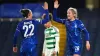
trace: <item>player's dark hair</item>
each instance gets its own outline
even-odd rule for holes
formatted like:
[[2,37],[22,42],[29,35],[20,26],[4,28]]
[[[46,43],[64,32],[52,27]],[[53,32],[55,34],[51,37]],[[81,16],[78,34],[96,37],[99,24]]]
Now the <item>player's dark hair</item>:
[[20,11],[24,18],[25,16],[27,18],[30,11],[28,10],[30,9],[21,9]]

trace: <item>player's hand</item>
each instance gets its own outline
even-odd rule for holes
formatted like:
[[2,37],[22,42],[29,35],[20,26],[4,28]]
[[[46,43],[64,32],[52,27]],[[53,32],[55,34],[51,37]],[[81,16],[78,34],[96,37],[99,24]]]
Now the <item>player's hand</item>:
[[57,52],[55,50],[53,53],[53,56],[56,56]]
[[46,2],[44,2],[44,7],[43,5],[44,10],[48,10],[48,3]]
[[42,52],[42,56],[45,56],[44,52],[43,54]]
[[86,48],[89,52],[90,48],[90,44],[89,41],[86,41]]
[[17,52],[17,47],[13,47],[13,52],[17,53],[15,52]]
[[54,3],[54,8],[56,8],[56,10],[59,6],[58,1],[56,0]]

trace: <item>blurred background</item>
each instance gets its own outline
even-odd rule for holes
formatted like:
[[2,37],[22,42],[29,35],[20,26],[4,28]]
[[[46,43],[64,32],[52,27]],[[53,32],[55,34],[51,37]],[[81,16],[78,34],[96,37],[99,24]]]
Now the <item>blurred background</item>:
[[[18,49],[18,53],[14,53],[12,52],[13,42],[13,38],[16,27],[19,21],[23,20],[22,16],[19,11],[21,10],[19,9],[27,8],[32,10],[33,14],[33,19],[39,20],[43,14],[44,11],[42,7],[43,6],[43,2],[47,1],[49,5],[49,10],[52,19],[53,5],[54,0],[0,0],[0,56],[19,56],[19,51]],[[77,8],[78,12],[79,19],[81,19],[86,27],[90,34],[90,39],[91,49],[90,51],[86,51],[85,46],[85,41],[83,37],[83,46],[82,56],[100,56],[100,0],[59,0],[60,7],[58,9],[58,16],[62,18],[66,18],[66,12],[69,7],[72,7]],[[53,21],[52,20],[52,24],[59,28],[60,32],[60,52],[59,56],[64,56],[64,55],[66,40],[65,28],[64,25],[57,23]],[[38,34],[38,38],[39,42],[38,47],[39,56],[41,56],[43,43],[44,35],[44,31],[45,27],[43,25],[39,25],[39,29],[40,27]],[[20,37],[19,35],[18,40],[18,47],[20,48],[21,35]],[[84,35],[82,35],[83,36],[84,38]]]

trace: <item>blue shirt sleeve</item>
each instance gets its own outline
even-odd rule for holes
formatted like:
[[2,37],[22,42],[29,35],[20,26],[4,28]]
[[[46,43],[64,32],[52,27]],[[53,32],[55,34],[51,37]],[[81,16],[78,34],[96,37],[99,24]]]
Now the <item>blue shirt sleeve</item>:
[[35,21],[36,24],[43,24],[47,23],[50,19],[49,18],[49,14],[48,10],[45,10],[45,14],[46,14],[45,18],[39,21],[37,20],[32,20]]
[[54,8],[53,13],[53,20],[59,23],[65,24],[66,20],[67,19],[62,19],[57,17],[57,9]]
[[16,47],[17,42],[17,38],[20,33],[20,24],[18,24],[14,35],[13,46],[14,47]]
[[86,42],[87,41],[89,41],[89,34],[87,30],[82,22],[83,21],[79,21],[79,28],[85,35]]
[[49,18],[49,12],[50,11],[46,10],[45,11],[46,16],[45,17],[41,22],[43,24],[47,23],[50,19]]

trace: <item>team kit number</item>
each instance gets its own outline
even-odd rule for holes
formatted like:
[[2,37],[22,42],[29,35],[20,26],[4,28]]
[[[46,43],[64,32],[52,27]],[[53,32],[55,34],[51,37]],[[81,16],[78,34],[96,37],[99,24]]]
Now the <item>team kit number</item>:
[[[33,30],[34,32],[34,25],[32,24],[28,25],[24,25],[23,27],[23,30],[25,30],[24,37],[28,38],[26,37],[30,36],[34,35]],[[28,30],[31,29],[30,33],[28,35]]]

